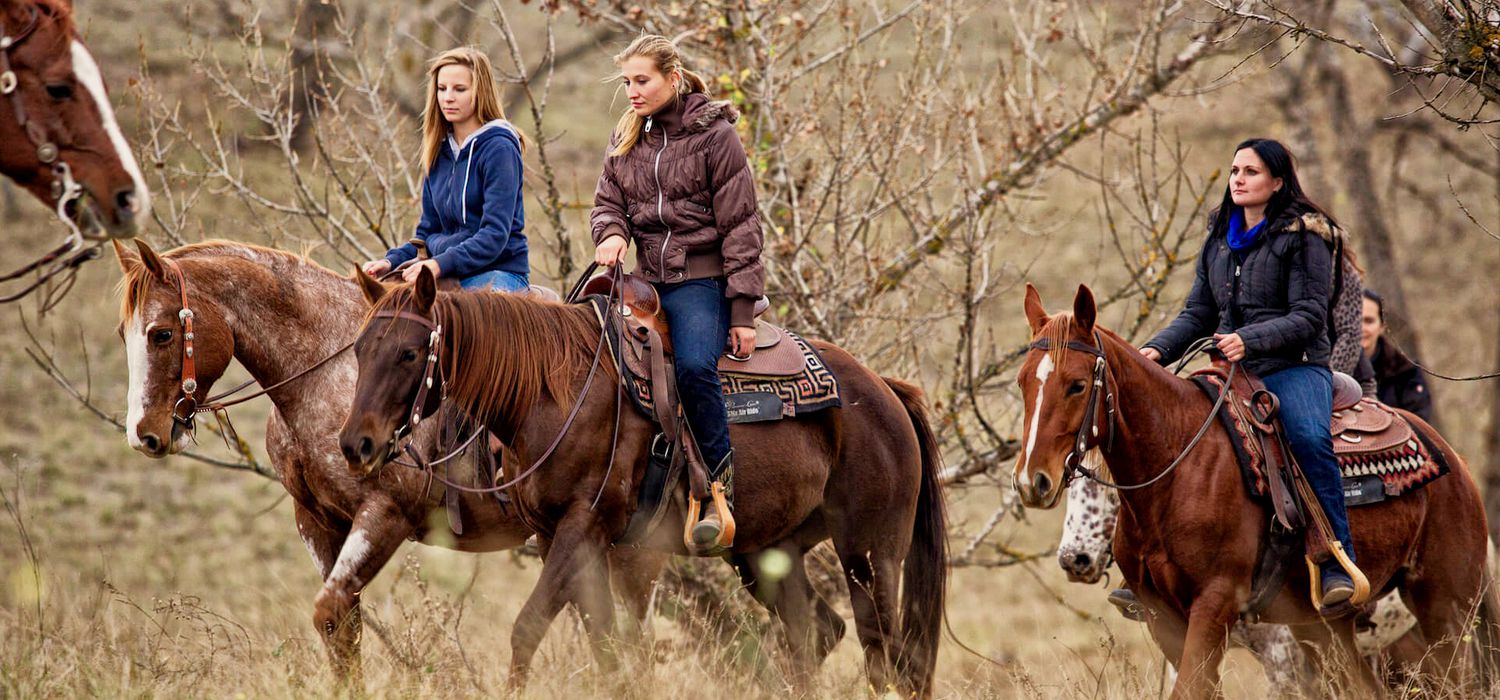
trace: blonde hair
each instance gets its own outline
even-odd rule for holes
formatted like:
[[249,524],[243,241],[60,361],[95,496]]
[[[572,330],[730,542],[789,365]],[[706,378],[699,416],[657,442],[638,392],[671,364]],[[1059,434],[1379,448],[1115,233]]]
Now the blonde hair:
[[[687,94],[707,92],[707,84],[701,76],[685,68],[676,45],[668,38],[657,35],[642,35],[612,59],[618,67],[631,58],[643,56],[651,59],[659,73],[667,77],[677,72],[681,79],[675,99],[680,99]],[[614,145],[607,155],[620,156],[628,154],[640,140],[644,119],[627,106],[613,132]]]
[[[450,131],[449,124],[442,114],[437,95],[437,75],[442,68],[455,65],[466,67],[471,71],[474,92],[475,114],[481,125],[496,119],[506,119],[496,86],[492,65],[486,54],[474,47],[460,47],[443,52],[431,61],[428,70],[427,95],[423,113],[422,159],[424,175],[431,170]],[[512,124],[511,128],[520,142],[523,154],[528,141],[524,133]]]

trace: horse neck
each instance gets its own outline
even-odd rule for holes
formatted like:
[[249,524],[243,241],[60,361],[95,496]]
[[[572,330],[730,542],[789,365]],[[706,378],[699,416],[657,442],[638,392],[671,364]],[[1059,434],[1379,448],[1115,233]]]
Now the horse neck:
[[[358,289],[352,282],[299,259],[252,252],[247,257],[229,256],[181,260],[190,284],[190,304],[199,303],[192,298],[212,299],[234,336],[234,356],[261,386],[270,386],[308,368],[339,350],[356,336],[364,310]],[[310,392],[328,390],[319,384],[342,382],[349,384],[343,393],[352,392],[353,382],[353,356],[332,360],[332,366],[347,365],[335,372],[316,372],[270,396],[284,411],[291,400]]]
[[[1100,449],[1114,482],[1127,485],[1143,483],[1159,476],[1189,444],[1208,416],[1212,405],[1192,382],[1179,378],[1142,356],[1137,349],[1116,336],[1101,333],[1105,337],[1104,348],[1116,404],[1115,433],[1112,444]],[[1120,491],[1121,499],[1127,507],[1150,509],[1170,491],[1169,485],[1179,472],[1175,472],[1154,485],[1141,489]],[[1218,435],[1212,430],[1202,440],[1206,442]]]

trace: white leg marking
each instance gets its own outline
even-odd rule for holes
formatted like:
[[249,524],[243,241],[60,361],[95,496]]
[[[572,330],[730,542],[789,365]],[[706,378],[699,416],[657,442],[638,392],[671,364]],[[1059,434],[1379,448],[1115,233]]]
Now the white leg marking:
[[142,174],[133,154],[118,125],[105,89],[101,72],[95,60],[83,44],[75,40],[71,47],[72,58],[75,76],[86,88],[96,103],[103,125],[113,144],[122,165],[130,175],[134,184],[137,210],[135,214],[137,222],[144,220],[150,210],[150,196]]
[[132,448],[141,449],[142,444],[137,431],[144,416],[144,389],[148,372],[147,352],[143,313],[139,308],[125,323],[125,341],[128,369],[128,384],[126,430],[128,443]]
[[1037,369],[1036,374],[1038,385],[1031,424],[1029,427],[1026,447],[1023,459],[1021,477],[1024,482],[1028,480],[1030,458],[1034,448],[1042,407],[1045,384],[1053,369],[1053,364],[1050,354],[1044,356]]
[[353,578],[354,573],[359,566],[363,564],[372,549],[372,543],[362,530],[355,530],[348,537],[327,580],[330,583],[349,581],[360,587],[364,582]]

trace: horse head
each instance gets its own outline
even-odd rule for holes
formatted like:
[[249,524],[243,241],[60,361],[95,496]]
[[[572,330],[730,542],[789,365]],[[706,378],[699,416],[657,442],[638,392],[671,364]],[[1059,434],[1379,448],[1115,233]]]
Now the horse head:
[[1118,492],[1095,481],[1087,479],[1077,479],[1069,486],[1063,534],[1058,546],[1058,563],[1067,574],[1070,581],[1092,584],[1098,582],[1113,561],[1113,540],[1120,504]]
[[410,435],[420,421],[434,414],[442,402],[444,391],[437,355],[443,340],[441,326],[435,317],[436,280],[425,267],[414,283],[389,289],[357,270],[355,275],[372,307],[354,345],[358,374],[353,401],[339,438],[342,452],[354,471],[368,473],[384,465],[394,454],[402,439]]
[[229,364],[234,355],[234,337],[222,313],[205,297],[195,293],[180,261],[161,257],[142,240],[136,239],[136,253],[115,242],[115,250],[124,273],[121,321],[117,330],[125,344],[129,371],[128,408],[126,423],[127,440],[133,448],[153,458],[183,451],[192,439],[194,410]]
[[98,65],[77,36],[68,0],[0,0],[0,170],[93,238],[133,236],[149,209],[149,195],[139,168],[115,119]]
[[1024,400],[1023,447],[1015,466],[1014,484],[1025,506],[1047,509],[1057,506],[1072,474],[1087,454],[1101,443],[1109,426],[1105,401],[1108,389],[1104,386],[1107,370],[1095,328],[1096,309],[1093,293],[1081,284],[1074,300],[1073,312],[1048,316],[1035,289],[1028,283],[1024,307],[1032,334],[1032,344],[1016,379]]

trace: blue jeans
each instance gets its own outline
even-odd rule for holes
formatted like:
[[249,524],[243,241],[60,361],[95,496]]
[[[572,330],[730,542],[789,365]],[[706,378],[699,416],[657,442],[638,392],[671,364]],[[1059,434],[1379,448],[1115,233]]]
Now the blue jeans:
[[529,286],[529,280],[527,275],[498,270],[489,270],[461,280],[461,287],[466,290],[485,289],[502,292],[517,292],[527,290]]
[[669,324],[674,353],[677,386],[685,416],[713,479],[719,475],[713,472],[730,452],[727,415],[717,365],[726,343],[729,330],[730,304],[725,295],[725,282],[719,278],[691,280],[675,284],[655,283]]
[[1317,495],[1336,537],[1342,544],[1350,560],[1355,560],[1344,500],[1341,473],[1335,457],[1329,427],[1332,405],[1332,378],[1329,368],[1320,366],[1302,365],[1287,368],[1261,378],[1267,388],[1280,399],[1280,418],[1293,454]]

